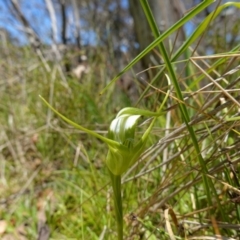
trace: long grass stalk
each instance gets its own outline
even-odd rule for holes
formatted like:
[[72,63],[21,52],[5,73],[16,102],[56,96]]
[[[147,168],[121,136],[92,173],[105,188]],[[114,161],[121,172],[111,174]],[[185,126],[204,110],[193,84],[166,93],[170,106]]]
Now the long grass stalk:
[[[240,8],[240,4],[235,2],[229,2],[220,6],[213,12],[208,15],[196,28],[193,32],[186,40],[178,49],[173,55],[171,59],[172,63],[176,61],[187,49],[191,44],[195,42],[200,35],[205,31],[207,27],[225,8],[229,7],[233,7]],[[214,64],[212,66],[207,72],[209,73],[219,65],[225,62],[227,58],[221,58]],[[166,66],[163,66],[161,70],[153,80],[152,78],[151,84],[153,84],[165,70]],[[145,90],[143,92],[138,101],[139,102],[140,102],[150,88],[150,86],[147,86]],[[239,49],[240,45],[238,45],[235,47],[230,51],[231,53],[236,51]],[[205,77],[202,73],[195,82],[197,82],[201,80],[201,79]],[[158,38],[155,32],[155,38],[157,39],[161,36],[160,34]],[[156,30],[155,28],[153,32],[157,31]],[[136,58],[140,56],[140,54],[136,57]],[[143,53],[147,48],[142,52]],[[195,7],[198,8],[199,6]],[[161,44],[160,47],[161,49]],[[151,50],[150,48],[149,51]]]
[[[197,158],[201,167],[201,173],[203,181],[203,184],[205,191],[209,207],[213,205],[213,201],[212,194],[213,193],[218,204],[221,213],[224,219],[228,217],[224,213],[221,206],[216,190],[212,181],[212,179],[208,178],[208,171],[199,146],[198,142],[197,137],[193,128],[190,124],[189,126],[190,119],[186,105],[184,104],[184,100],[182,94],[176,75],[173,65],[169,56],[168,55],[163,43],[164,42],[159,42],[159,49],[163,58],[165,62],[166,68],[168,70],[178,98],[180,100],[179,105],[180,111],[189,133],[194,147],[196,152]],[[159,38],[161,35],[159,31],[150,8],[148,4],[147,0],[141,0],[142,7],[148,20],[150,27],[155,37],[155,38]],[[205,20],[207,25],[211,21],[215,14],[215,12]],[[224,7],[217,8],[218,14]],[[181,49],[176,55],[176,56],[180,56]],[[192,38],[196,38],[195,34]]]
[[[206,175],[208,172],[201,154],[197,139],[195,133],[193,129],[189,124],[190,119],[182,94],[175,72],[169,57],[168,58],[167,52],[162,41],[159,44],[159,49],[165,62],[168,71],[177,94],[177,96],[180,101],[179,106],[181,113],[183,119],[186,125],[192,139],[193,144],[196,151],[197,157],[199,160],[199,162],[203,171],[202,175],[207,196],[208,202],[211,207],[212,204],[212,199],[210,191],[210,189],[213,189],[214,187],[210,179],[208,179]],[[141,3],[144,11],[149,23],[151,29],[155,37],[156,38],[160,37],[160,33],[156,24],[152,13],[148,4],[147,0],[141,0]]]
[[103,94],[112,84],[116,82],[119,77],[127,71],[133,66],[143,57],[148,53],[154,48],[157,46],[169,36],[174,32],[176,31],[186,23],[207,7],[215,1],[213,0],[205,0],[197,6],[197,7],[190,11],[182,18],[172,26],[163,33],[148,46],[137,56],[118,74],[114,77],[111,81],[100,93],[101,94]]

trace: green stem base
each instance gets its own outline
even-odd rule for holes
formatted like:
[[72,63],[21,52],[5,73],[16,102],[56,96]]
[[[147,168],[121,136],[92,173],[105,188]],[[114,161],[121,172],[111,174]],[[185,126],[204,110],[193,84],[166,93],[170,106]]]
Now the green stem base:
[[111,171],[109,169],[109,174],[110,174],[113,191],[114,204],[116,217],[117,223],[118,240],[123,240],[123,217],[122,204],[121,187],[121,175],[113,175]]

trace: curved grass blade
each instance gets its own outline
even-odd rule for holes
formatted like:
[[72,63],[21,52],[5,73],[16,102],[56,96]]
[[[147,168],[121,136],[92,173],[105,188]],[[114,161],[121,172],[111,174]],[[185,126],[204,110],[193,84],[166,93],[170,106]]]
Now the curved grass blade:
[[121,72],[114,77],[111,81],[100,93],[101,94],[103,94],[112,84],[116,82],[118,78],[133,66],[143,57],[148,53],[155,47],[159,45],[159,43],[160,43],[170,35],[185,24],[187,22],[207,7],[212,3],[215,1],[213,0],[206,0],[201,3],[198,6],[188,13],[171,27],[162,34],[155,40],[128,64]]

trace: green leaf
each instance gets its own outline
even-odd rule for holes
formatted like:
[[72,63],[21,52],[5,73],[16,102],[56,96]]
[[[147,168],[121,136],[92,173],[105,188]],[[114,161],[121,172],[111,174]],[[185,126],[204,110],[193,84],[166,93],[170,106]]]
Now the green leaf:
[[110,139],[107,138],[95,132],[83,127],[72,121],[60,113],[49,104],[43,97],[39,95],[39,96],[44,103],[55,113],[60,117],[66,122],[71,125],[77,129],[78,129],[95,137],[101,140],[107,144],[113,147],[118,147],[119,145],[119,143]]
[[157,46],[164,40],[174,32],[176,31],[195,16],[207,7],[212,3],[215,1],[213,0],[206,0],[201,3],[195,8],[189,12],[182,18],[158,37],[148,46],[137,56],[116,76],[112,79],[110,83],[99,93],[102,94],[111,86],[109,85],[111,85],[116,82],[118,78],[131,68],[133,66],[142,58],[147,54],[154,48]]

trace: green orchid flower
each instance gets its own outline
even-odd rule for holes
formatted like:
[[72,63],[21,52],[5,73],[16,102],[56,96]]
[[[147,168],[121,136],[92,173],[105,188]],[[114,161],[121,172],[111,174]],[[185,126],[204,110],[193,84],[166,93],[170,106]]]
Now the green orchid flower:
[[155,117],[152,122],[146,131],[137,143],[135,143],[135,131],[138,121],[141,116],[154,117],[160,116],[163,112],[153,112],[130,107],[122,109],[117,115],[115,119],[111,123],[108,132],[108,137],[105,137],[95,132],[81,126],[72,121],[60,113],[49,104],[44,98],[40,96],[44,103],[54,112],[65,121],[74,127],[83,131],[101,140],[107,144],[109,148],[109,151],[105,162],[111,172],[115,175],[121,175],[130,167],[136,162],[143,151],[149,134],[156,119]]
[[[155,112],[130,107],[122,109],[117,115],[115,119],[111,123],[108,132],[108,136],[106,137],[103,136],[82,126],[77,124],[66,117],[60,113],[49,104],[44,98],[40,97],[45,104],[54,112],[65,121],[74,127],[83,131],[101,140],[107,144],[109,149],[105,162],[108,167],[112,185],[117,225],[118,233],[118,239],[121,240],[123,239],[123,215],[122,208],[121,185],[121,175],[125,172],[137,161],[144,150],[146,145],[147,139],[157,118],[162,114],[163,114],[162,109],[169,95],[169,91],[168,91],[159,109]],[[143,135],[136,141],[135,133],[138,121],[141,116],[149,117],[153,117],[153,118],[151,123]]]
[[142,116],[153,117],[160,116],[160,113],[152,112],[144,110],[133,108],[124,108],[118,113],[116,117],[111,123],[108,132],[108,138],[117,142],[120,144],[118,148],[114,148],[109,145],[109,149],[108,154],[106,160],[106,164],[111,172],[115,175],[121,175],[128,169],[138,160],[140,155],[144,151],[147,140],[147,138],[149,131],[144,135],[136,142],[135,136],[135,132],[139,118]]

